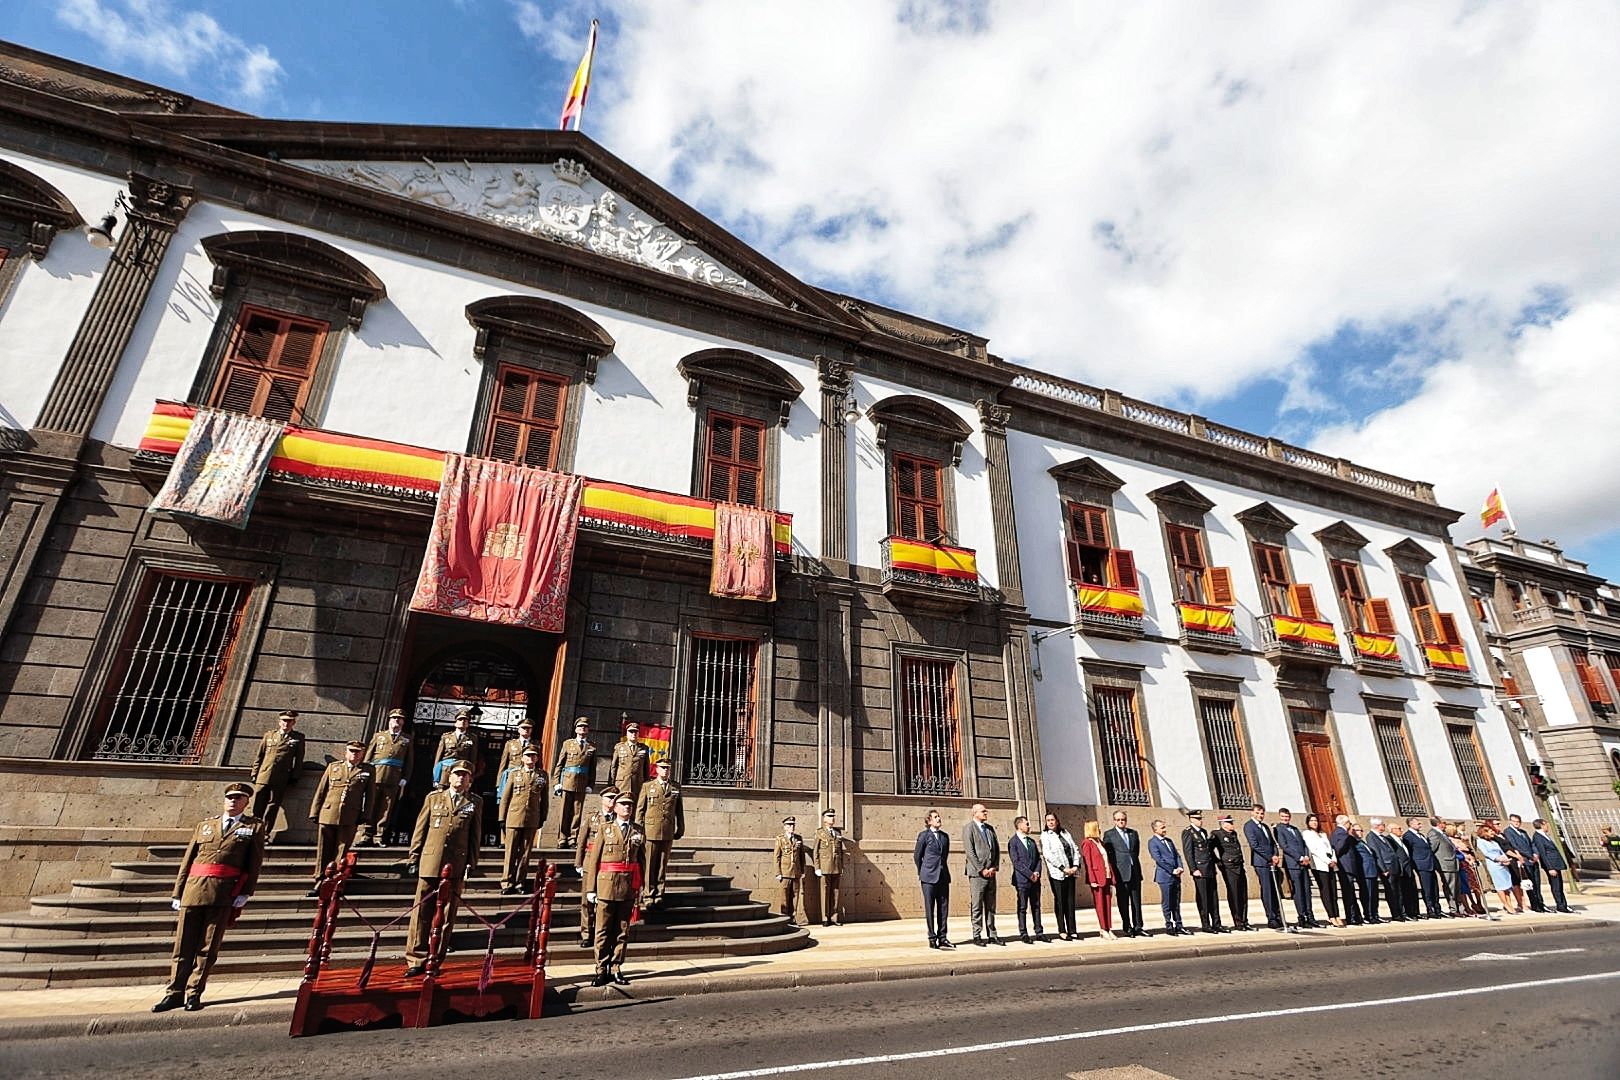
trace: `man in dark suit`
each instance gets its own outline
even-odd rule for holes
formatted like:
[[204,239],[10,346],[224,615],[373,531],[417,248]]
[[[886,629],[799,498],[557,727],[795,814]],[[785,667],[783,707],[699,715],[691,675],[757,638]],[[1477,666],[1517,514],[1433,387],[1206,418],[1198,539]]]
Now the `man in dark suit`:
[[922,893],[930,948],[955,948],[947,938],[947,921],[951,878],[948,869],[949,839],[942,827],[942,818],[938,811],[930,810],[925,819],[925,828],[917,837],[914,852],[914,861],[918,871]]
[[1035,938],[1046,941],[1041,918],[1041,872],[1042,862],[1040,846],[1029,833],[1030,824],[1027,817],[1021,816],[1014,821],[1015,834],[1008,842],[1009,861],[1016,891],[1018,924],[1020,939],[1027,944],[1032,943],[1027,926],[1026,911],[1032,914]]
[[1500,832],[1505,846],[1510,846],[1523,857],[1525,871],[1527,875],[1526,890],[1532,911],[1546,913],[1546,908],[1540,884],[1540,869],[1536,861],[1534,844],[1531,835],[1524,827],[1522,819],[1518,814],[1512,814],[1507,827]]
[[1346,925],[1362,925],[1363,914],[1356,895],[1362,878],[1359,854],[1355,837],[1351,831],[1351,822],[1348,816],[1342,814],[1335,817],[1333,830],[1329,838],[1330,845],[1334,852]]
[[1349,831],[1354,840],[1361,874],[1358,884],[1360,891],[1360,899],[1367,925],[1377,925],[1383,921],[1377,915],[1380,892],[1380,882],[1386,880],[1379,854],[1370,835],[1358,824],[1352,824]]
[[1278,875],[1282,859],[1265,819],[1265,807],[1257,802],[1251,809],[1251,820],[1244,825],[1244,836],[1249,846],[1251,862],[1260,885],[1260,894],[1268,928],[1281,931],[1286,929],[1282,918],[1278,890]]
[[1219,819],[1219,828],[1211,835],[1216,858],[1226,889],[1229,913],[1235,930],[1246,931],[1253,929],[1248,920],[1247,878],[1242,841],[1230,814],[1223,814]]
[[988,809],[982,804],[975,803],[972,808],[970,821],[964,825],[965,871],[968,878],[972,937],[975,945],[1004,944],[995,932],[995,885],[1000,863],[1000,846],[994,830],[988,823]]
[[1206,932],[1219,933],[1225,932],[1219,915],[1216,879],[1218,871],[1210,833],[1203,827],[1201,810],[1194,809],[1188,812],[1189,824],[1183,831],[1181,839],[1186,868],[1192,881],[1202,930]]
[[1404,840],[1405,826],[1397,820],[1389,826],[1387,837],[1395,849],[1396,860],[1395,879],[1398,883],[1401,913],[1408,921],[1416,921],[1420,918],[1419,889],[1411,854]]
[[1557,843],[1547,830],[1547,821],[1539,818],[1532,823],[1535,831],[1532,837],[1533,847],[1540,869],[1546,873],[1549,887],[1555,902],[1555,910],[1560,913],[1574,914],[1566,899],[1564,877],[1568,869],[1568,864]]
[[1163,918],[1168,936],[1180,936],[1185,932],[1181,920],[1181,886],[1184,870],[1180,855],[1174,843],[1166,836],[1167,826],[1163,819],[1155,819],[1151,824],[1152,834],[1149,840],[1149,855],[1155,866],[1155,883],[1160,887]]
[[1127,827],[1127,814],[1123,811],[1115,811],[1112,818],[1113,826],[1103,836],[1103,843],[1116,879],[1116,891],[1123,936],[1128,938],[1144,935],[1141,899],[1142,875],[1140,839],[1136,831]]
[[1429,842],[1426,831],[1427,823],[1425,818],[1413,817],[1408,820],[1409,828],[1402,834],[1402,840],[1407,848],[1421,892],[1428,919],[1437,919],[1445,916],[1440,904],[1439,865],[1435,850]]
[[[1397,844],[1388,836],[1386,823],[1381,818],[1371,818],[1371,831],[1363,835],[1363,841],[1373,856],[1378,881],[1389,909],[1389,917],[1394,921],[1405,922],[1403,894],[1398,869]],[[1376,912],[1376,902],[1372,908]]]
[[1279,811],[1279,822],[1274,830],[1274,837],[1292,889],[1298,925],[1303,928],[1311,928],[1321,925],[1314,918],[1310,890],[1310,856],[1302,834],[1291,822],[1291,810],[1282,807]]

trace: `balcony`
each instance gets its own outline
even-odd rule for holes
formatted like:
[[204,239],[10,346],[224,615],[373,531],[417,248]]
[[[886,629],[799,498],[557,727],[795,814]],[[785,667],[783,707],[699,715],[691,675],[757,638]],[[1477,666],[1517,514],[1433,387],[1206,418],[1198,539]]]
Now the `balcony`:
[[1266,614],[1257,619],[1262,650],[1267,658],[1275,660],[1302,660],[1326,664],[1337,664],[1343,661],[1335,629],[1330,623],[1298,618],[1290,615]]
[[[350,493],[359,498],[382,499],[402,508],[404,504],[425,504],[430,508],[436,499],[443,470],[444,451],[289,425],[276,447],[269,468],[269,479],[297,486]],[[585,530],[639,537],[706,551],[713,547],[716,502],[709,500],[586,478],[580,506],[580,528]],[[139,458],[166,469],[188,434],[196,407],[159,400],[138,449]],[[790,558],[792,549],[792,517],[777,511],[773,528],[774,552],[778,559]]]
[[1351,635],[1352,650],[1355,669],[1362,674],[1389,676],[1400,676],[1406,674],[1395,636],[1371,632],[1353,631]]
[[975,550],[891,536],[882,541],[882,587],[886,596],[924,606],[948,610],[960,610],[979,602],[981,595]]
[[1177,606],[1181,629],[1181,643],[1184,648],[1212,652],[1226,653],[1241,650],[1242,644],[1237,633],[1234,615],[1232,608],[1181,601]]
[[1426,673],[1434,681],[1471,685],[1474,681],[1467,659],[1465,649],[1460,645],[1424,642],[1421,646]]
[[1143,634],[1144,606],[1138,591],[1119,587],[1071,582],[1078,615],[1076,627],[1084,634],[1126,639],[1140,638]]

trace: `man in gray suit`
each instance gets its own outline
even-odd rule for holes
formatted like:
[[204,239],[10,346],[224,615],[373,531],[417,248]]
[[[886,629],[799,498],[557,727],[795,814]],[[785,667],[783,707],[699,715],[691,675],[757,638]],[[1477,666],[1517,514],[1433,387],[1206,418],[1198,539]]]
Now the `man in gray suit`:
[[988,810],[983,804],[977,803],[972,806],[972,819],[964,826],[965,869],[969,884],[970,916],[974,945],[1004,944],[997,935],[995,924],[995,887],[1000,858],[1000,846],[994,830],[988,823]]
[[1441,889],[1452,917],[1458,917],[1457,900],[1457,890],[1459,867],[1456,849],[1451,840],[1438,827],[1438,819],[1411,818],[1411,825],[1428,844],[1434,853]]

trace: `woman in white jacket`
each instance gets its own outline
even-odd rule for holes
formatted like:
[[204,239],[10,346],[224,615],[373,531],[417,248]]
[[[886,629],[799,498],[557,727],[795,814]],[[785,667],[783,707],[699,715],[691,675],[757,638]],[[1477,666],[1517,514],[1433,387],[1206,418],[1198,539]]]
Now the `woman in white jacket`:
[[1302,835],[1310,857],[1311,869],[1321,898],[1332,926],[1342,927],[1346,924],[1340,914],[1337,898],[1338,878],[1336,857],[1328,837],[1322,830],[1319,815],[1310,812],[1307,816]]
[[1045,816],[1045,826],[1041,834],[1042,857],[1047,870],[1060,939],[1066,941],[1077,940],[1075,913],[1075,881],[1080,869],[1080,851],[1071,834],[1061,826],[1056,814],[1049,812]]

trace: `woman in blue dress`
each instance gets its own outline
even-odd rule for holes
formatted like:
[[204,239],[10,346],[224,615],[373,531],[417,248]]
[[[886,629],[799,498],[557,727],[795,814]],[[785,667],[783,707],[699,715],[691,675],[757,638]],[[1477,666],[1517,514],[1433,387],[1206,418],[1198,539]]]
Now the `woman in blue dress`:
[[1521,895],[1516,903],[1514,898],[1520,894],[1515,886],[1510,857],[1506,854],[1497,839],[1497,832],[1489,824],[1482,824],[1476,830],[1476,848],[1506,911],[1520,914],[1524,909]]

